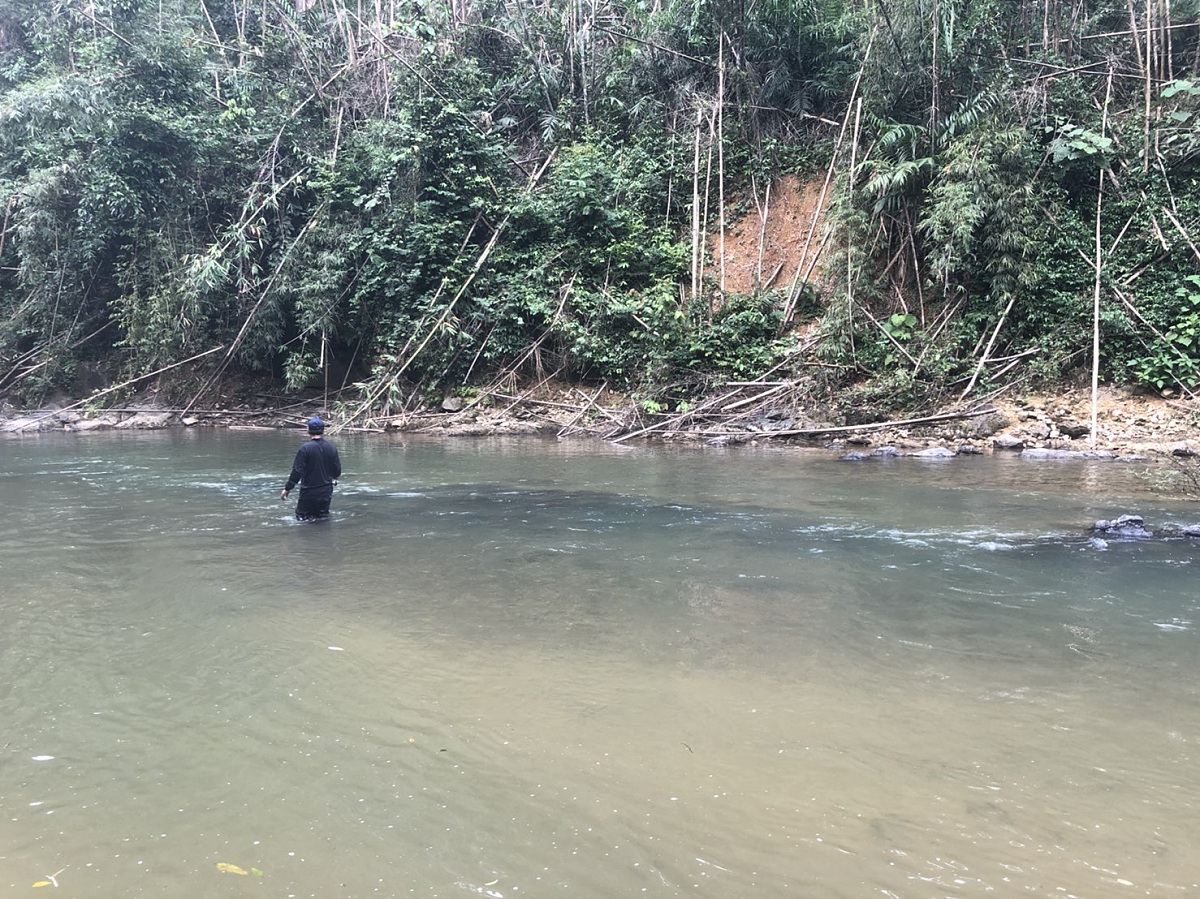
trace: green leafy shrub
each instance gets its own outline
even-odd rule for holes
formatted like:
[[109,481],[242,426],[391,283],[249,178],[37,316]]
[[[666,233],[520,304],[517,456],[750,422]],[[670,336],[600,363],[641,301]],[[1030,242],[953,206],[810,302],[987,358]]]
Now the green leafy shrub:
[[687,332],[679,336],[677,344],[668,355],[668,360],[678,372],[712,372],[734,379],[759,377],[778,360],[786,345],[778,336],[781,317],[780,309],[769,295],[730,295],[709,321],[702,319]]
[[1162,335],[1162,339],[1154,342],[1147,354],[1129,361],[1128,366],[1139,383],[1161,390],[1172,385],[1180,385],[1190,388],[1200,385],[1200,275],[1190,275],[1186,279],[1188,286],[1179,287],[1174,294],[1177,299],[1176,318]]

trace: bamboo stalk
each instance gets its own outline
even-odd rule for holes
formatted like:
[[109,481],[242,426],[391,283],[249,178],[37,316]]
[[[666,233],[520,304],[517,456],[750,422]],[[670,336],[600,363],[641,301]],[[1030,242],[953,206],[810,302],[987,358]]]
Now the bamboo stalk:
[[[1177,346],[1173,341],[1168,340],[1164,334],[1153,323],[1146,319],[1129,298],[1116,286],[1112,287],[1113,294],[1131,314],[1157,338],[1163,342],[1166,347],[1183,361],[1187,362],[1191,361]],[[1084,262],[1093,268],[1096,277],[1100,277],[1096,269],[1096,260],[1078,247],[1074,250]],[[1183,391],[1191,395],[1193,391],[1182,383],[1175,381]],[[1046,215],[1057,228],[1058,222],[1050,215]],[[1128,278],[1122,283],[1127,284],[1131,282],[1133,278]]]
[[[478,257],[472,269],[453,297],[422,339],[398,367],[384,376],[353,413],[345,419],[345,424],[353,421],[365,412],[390,384],[394,383],[415,360],[444,323],[484,266],[510,219],[510,215],[506,215],[495,228],[488,242]],[[555,153],[551,151],[536,173],[531,177],[526,190],[530,190],[542,176],[553,160]],[[340,424],[334,432],[341,428]]]
[[244,320],[238,333],[221,361],[202,387],[192,399],[186,407],[189,411],[206,391],[212,386],[225,370],[244,342],[250,331],[250,327],[266,300],[271,294],[276,279],[283,269],[292,252],[305,234],[315,226],[318,217],[324,209],[319,208],[300,231],[282,255],[266,284],[261,287],[259,297]]
[[555,325],[561,317],[573,288],[577,276],[577,272],[561,291],[560,300],[555,312],[546,326],[538,336],[506,370],[494,379],[493,383],[504,381],[511,376],[515,378],[518,370],[531,357],[535,358],[535,370],[541,377],[543,373],[541,368],[540,353],[541,346],[552,333]]
[[612,442],[621,443],[632,438],[663,429],[673,424],[677,424],[695,417],[702,411],[715,407],[736,396],[739,391],[735,390],[720,397],[712,398],[689,410],[685,413],[679,414],[667,420],[618,437]]
[[[159,375],[222,350],[225,346],[218,346],[180,361],[128,380],[93,394],[86,398],[63,408],[43,415],[39,421],[93,402],[99,398],[152,377]],[[190,405],[184,412],[185,413],[190,409]]]
[[[718,109],[715,102],[708,118],[708,137],[706,149],[703,202],[700,233],[700,263],[701,290],[703,290],[703,271],[708,249],[707,244],[710,200],[712,183],[713,147],[715,137],[716,121]],[[708,309],[710,318],[713,311],[713,301],[710,297]]]
[[1164,206],[1162,210],[1168,219],[1179,232],[1192,251],[1194,256],[1200,261],[1200,250],[1189,233],[1174,213]]
[[[599,392],[595,397],[591,399],[591,408],[593,408],[603,416],[618,425],[623,427],[624,423],[613,411],[601,406],[598,402]],[[607,381],[603,386],[607,387]]]
[[565,425],[559,430],[556,436],[561,438],[567,435],[574,429],[576,424],[591,407],[596,406],[596,400],[607,386],[607,381],[590,397],[584,397],[588,401],[579,410],[577,414]]
[[1012,295],[1009,300],[997,323],[973,373],[967,386],[961,394],[960,399],[964,399],[974,388],[978,378],[988,360],[997,338],[1015,302],[1016,296]]
[[877,422],[860,425],[834,426],[770,431],[746,431],[706,432],[706,436],[743,436],[757,438],[791,436],[819,436],[829,434],[884,430],[897,427],[908,427],[942,423],[972,418],[995,413],[999,410],[993,406],[962,412],[943,413],[925,417]]
[[784,382],[751,397],[736,402],[724,407],[722,411],[727,414],[735,410],[762,400],[775,395],[784,390],[793,386],[792,382]]
[[718,196],[719,257],[720,275],[720,290],[723,299],[726,289],[725,220],[725,198],[724,175],[725,171],[724,154],[724,117],[725,95],[725,33],[722,27],[719,40],[719,55],[717,113]]
[[[511,401],[528,401],[530,405],[542,406],[565,409],[575,411],[581,407],[577,404],[571,404],[539,399],[529,399],[532,392],[528,390],[520,394],[513,394],[497,391],[487,391],[484,396]],[[461,412],[451,414],[461,414]]]
[[692,215],[692,286],[691,295],[694,299],[699,294],[700,276],[700,246],[701,212],[699,188],[700,156],[700,138],[702,119],[702,108],[697,104],[694,140]]
[[787,381],[777,381],[755,380],[753,381],[729,381],[724,383],[723,387],[776,387],[793,385],[795,382]]
[[[846,296],[847,302],[848,330],[851,341],[851,352],[854,353],[853,340],[854,279],[853,269],[854,265],[854,246],[853,241],[847,240]],[[862,105],[862,97],[856,100],[854,132],[851,142],[847,192],[849,197],[853,199],[854,189],[854,183],[857,161],[857,153],[861,119]]]
[[[860,85],[878,30],[877,25],[872,32],[852,89],[850,98],[833,151],[831,155],[820,195],[810,223],[795,275],[791,283],[781,322],[785,328],[794,314],[798,298],[798,292],[801,281],[807,283],[824,248],[828,242],[828,234],[824,237],[816,252],[809,258],[808,253],[833,177],[842,146],[850,121],[851,110],[856,99],[861,112],[861,99],[858,95]],[[856,119],[854,140],[857,141],[858,128]]]
[[[766,231],[768,223],[770,210],[770,199],[772,187],[772,180],[768,179],[763,204],[757,204],[757,190],[755,190],[756,205],[758,209],[760,220],[760,227],[755,281],[758,286],[770,286],[762,283],[762,269],[766,235]],[[774,279],[782,268],[782,261],[770,280]]]
[[1150,155],[1150,146],[1152,111],[1152,96],[1154,75],[1153,64],[1155,56],[1152,41],[1153,0],[1145,0],[1145,24],[1146,44],[1144,82],[1143,162],[1143,171],[1149,171]]
[[[1097,442],[1099,395],[1099,376],[1101,345],[1100,330],[1103,251],[1101,226],[1102,222],[1101,214],[1104,190],[1105,169],[1101,166],[1098,177],[1096,203],[1094,247],[1095,261],[1095,273],[1093,293],[1093,329],[1091,391],[1091,421],[1089,437],[1090,445],[1094,448]],[[1101,136],[1106,132],[1109,103],[1111,98],[1113,79],[1113,70],[1110,65],[1104,107],[1102,111]]]
[[914,366],[914,368],[919,367],[919,363],[897,339],[880,323],[866,306],[850,299],[853,306],[857,306],[879,330]]

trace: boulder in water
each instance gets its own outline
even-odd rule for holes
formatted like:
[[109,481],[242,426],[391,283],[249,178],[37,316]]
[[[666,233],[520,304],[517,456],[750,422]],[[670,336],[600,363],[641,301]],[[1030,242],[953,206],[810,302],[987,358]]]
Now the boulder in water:
[[936,446],[912,452],[907,455],[922,458],[948,458],[953,457],[958,454],[953,450],[943,446]]
[[1109,537],[1124,538],[1150,538],[1154,535],[1144,527],[1144,520],[1142,516],[1131,514],[1123,514],[1113,520],[1097,520],[1092,527],[1093,532]]

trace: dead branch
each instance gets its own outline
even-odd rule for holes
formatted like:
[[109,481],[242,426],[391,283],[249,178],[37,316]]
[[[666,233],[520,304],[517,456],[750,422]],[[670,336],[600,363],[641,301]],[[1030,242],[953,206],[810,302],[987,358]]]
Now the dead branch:
[[592,408],[601,408],[597,405],[596,401],[607,386],[607,382],[604,382],[592,397],[585,396],[586,402],[568,424],[561,428],[556,436],[561,438],[567,435],[572,431],[577,429],[575,424]]
[[[758,431],[708,430],[692,434],[695,436],[739,436],[747,438],[766,438],[800,436],[815,437],[832,434],[876,431],[894,428],[919,426],[943,423],[977,417],[998,412],[997,407],[990,406],[985,408],[959,412],[951,412],[918,418],[884,421],[859,425],[827,426],[799,429],[763,430]],[[669,433],[688,433],[675,431]]]

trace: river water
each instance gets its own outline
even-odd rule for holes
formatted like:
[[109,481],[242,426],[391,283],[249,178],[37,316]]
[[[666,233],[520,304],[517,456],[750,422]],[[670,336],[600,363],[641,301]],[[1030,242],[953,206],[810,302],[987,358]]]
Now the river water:
[[111,897],[698,897],[1185,896],[1200,888],[1200,669],[1196,542],[1088,540],[1088,523],[1132,509],[1155,525],[1200,521],[1200,509],[1148,495],[1135,464],[977,457],[844,463],[820,453],[770,447],[710,449],[500,440],[339,439],[346,472],[329,522],[296,524],[278,496],[298,435],[208,430],[149,434],[49,435],[0,442],[0,894]]

